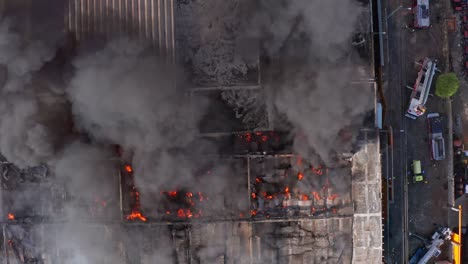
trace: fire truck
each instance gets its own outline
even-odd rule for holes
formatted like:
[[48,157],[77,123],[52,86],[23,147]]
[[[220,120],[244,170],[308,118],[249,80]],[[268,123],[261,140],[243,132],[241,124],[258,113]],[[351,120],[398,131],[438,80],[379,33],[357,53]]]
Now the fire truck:
[[[429,241],[422,239],[425,243],[425,247],[418,249],[409,261],[409,264],[426,264],[432,259],[439,256],[441,253],[441,248],[443,244],[447,241],[451,239],[452,233],[451,228],[444,228],[440,227],[442,228],[438,228]],[[413,234],[409,234],[418,237],[420,237]]]
[[415,83],[412,88],[412,92],[410,98],[409,106],[406,112],[405,116],[414,120],[418,117],[423,115],[426,111],[426,107],[425,105],[427,101],[435,72],[437,70],[435,62],[429,58],[425,58],[422,63]]
[[429,0],[414,0],[414,1],[412,9],[414,16],[413,24],[413,28],[421,29],[430,27],[430,21],[429,4]]

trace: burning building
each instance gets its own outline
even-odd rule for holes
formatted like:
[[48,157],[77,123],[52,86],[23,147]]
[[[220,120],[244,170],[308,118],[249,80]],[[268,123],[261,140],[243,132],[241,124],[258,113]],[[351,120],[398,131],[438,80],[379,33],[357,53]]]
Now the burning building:
[[[20,60],[14,56],[5,62],[8,78],[1,94],[15,100],[21,95],[32,95],[39,102],[36,114],[18,117],[14,102],[10,108],[13,116],[26,121],[18,129],[27,140],[15,140],[17,146],[27,145],[21,153],[0,139],[2,187],[1,202],[2,229],[1,260],[5,263],[364,263],[380,263],[382,254],[380,192],[379,136],[364,119],[366,114],[373,111],[374,86],[358,81],[372,70],[367,58],[362,58],[351,43],[355,28],[343,33],[350,39],[326,40],[328,44],[314,42],[311,36],[323,34],[323,29],[314,25],[302,12],[318,9],[326,13],[336,11],[333,5],[298,1],[292,4],[266,6],[264,1],[106,0],[70,0],[56,2],[50,24],[65,30],[67,38],[54,56],[47,57],[39,69],[31,69],[29,82],[13,93],[10,86],[12,70],[7,66]],[[2,7],[3,14],[17,14],[24,23],[15,27],[27,47],[38,36],[33,22],[41,16],[33,11],[49,5],[39,1],[6,1]],[[42,120],[37,118],[43,109],[53,112],[58,101],[61,108],[54,121],[60,125],[62,132],[54,134],[49,152],[43,151],[49,126],[45,125],[40,138],[28,125]],[[369,16],[367,7],[348,0],[342,6],[362,14],[352,20],[336,21],[340,25],[349,24],[366,33]],[[322,65],[318,71],[304,72],[299,69],[311,63]],[[318,53],[329,53],[331,57],[298,54],[311,48]],[[16,129],[18,123],[3,124],[0,120],[0,134],[10,139],[4,129],[9,125]],[[335,80],[331,73],[335,66],[342,72],[342,80]],[[323,90],[323,85],[331,83],[332,100]],[[343,87],[355,94],[351,104]],[[277,27],[270,27],[270,17],[276,17]],[[21,159],[24,153],[34,157]],[[286,16],[275,16],[284,10]]]

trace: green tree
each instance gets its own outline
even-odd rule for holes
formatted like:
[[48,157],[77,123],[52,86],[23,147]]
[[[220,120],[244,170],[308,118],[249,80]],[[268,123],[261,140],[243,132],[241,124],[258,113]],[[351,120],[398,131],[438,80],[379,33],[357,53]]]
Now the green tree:
[[452,96],[456,93],[459,88],[459,81],[455,73],[451,72],[450,73],[442,74],[437,78],[436,85],[436,89],[435,94],[439,97],[444,98],[448,98]]

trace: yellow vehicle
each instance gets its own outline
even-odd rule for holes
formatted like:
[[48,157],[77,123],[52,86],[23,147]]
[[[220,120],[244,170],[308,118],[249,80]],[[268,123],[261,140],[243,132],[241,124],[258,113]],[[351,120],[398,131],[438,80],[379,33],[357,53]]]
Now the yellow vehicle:
[[413,183],[427,183],[424,178],[424,171],[422,171],[421,166],[421,161],[419,160],[413,160],[412,167],[412,177]]

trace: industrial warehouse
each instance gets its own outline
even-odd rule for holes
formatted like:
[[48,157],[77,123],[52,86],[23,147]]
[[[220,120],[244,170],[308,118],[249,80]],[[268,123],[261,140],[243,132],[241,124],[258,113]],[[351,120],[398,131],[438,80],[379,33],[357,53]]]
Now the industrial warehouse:
[[[2,239],[0,245],[2,263],[162,263],[382,263],[382,192],[377,90],[373,77],[373,38],[368,36],[371,29],[371,5],[364,1],[346,0],[341,11],[329,4],[312,4],[310,11],[308,2],[268,4],[264,1],[168,0],[73,0],[52,2],[23,0],[2,2],[3,19],[0,28],[1,89],[0,148]],[[322,28],[303,15],[318,9],[334,16],[353,10],[357,15],[336,22],[337,37],[327,39]]]

